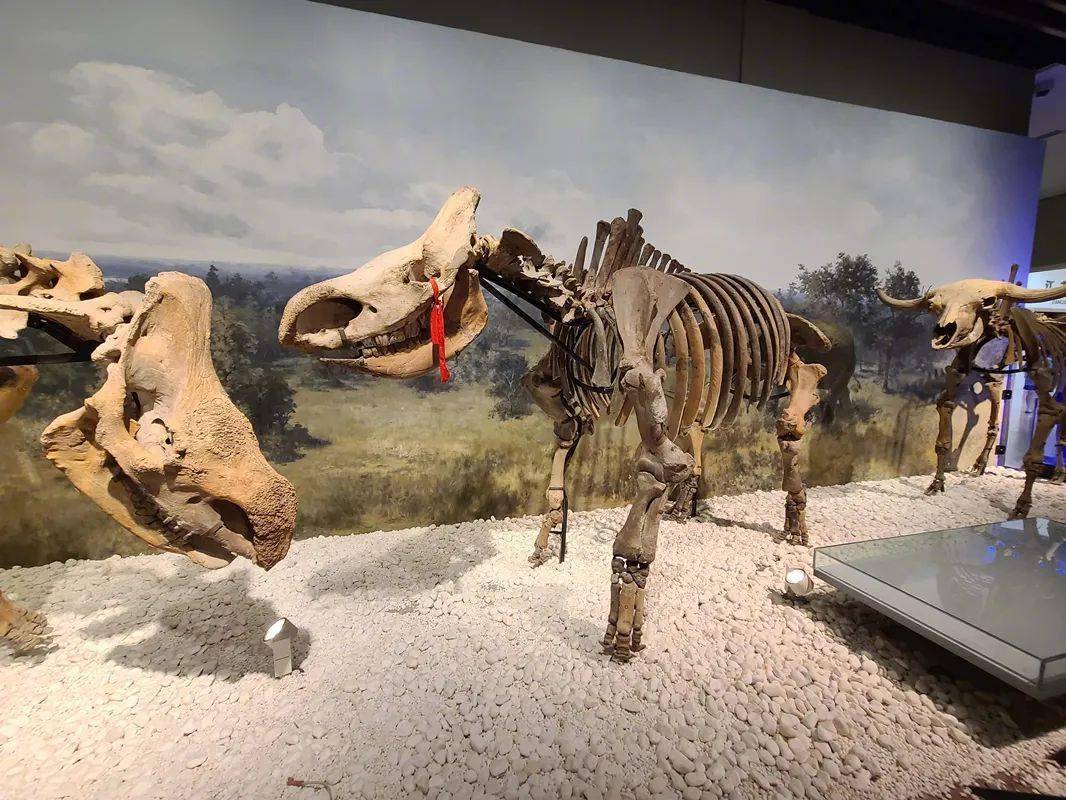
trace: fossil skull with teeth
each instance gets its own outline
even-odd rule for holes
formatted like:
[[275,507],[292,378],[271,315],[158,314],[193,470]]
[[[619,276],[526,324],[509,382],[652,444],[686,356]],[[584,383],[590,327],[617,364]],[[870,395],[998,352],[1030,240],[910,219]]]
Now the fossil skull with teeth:
[[[55,287],[64,285],[61,268],[55,267],[59,275],[50,292],[0,293],[0,312],[32,313],[58,323],[84,342],[103,341],[93,352],[93,360],[106,366],[104,385],[79,408],[54,420],[41,435],[46,455],[79,489],[125,528],[155,548],[181,553],[205,567],[221,567],[240,555],[267,569],[286,555],[294,529],[297,503],[294,489],[263,457],[249,422],[229,399],[214,372],[210,352],[211,295],[204,282],[180,273],[162,273],[148,282],[144,296],[137,292],[97,294],[92,282],[83,293],[75,287],[55,297]],[[92,264],[75,253],[68,262],[47,262],[41,270],[73,263]],[[21,251],[18,263],[34,265]]]
[[309,286],[288,301],[279,330],[280,342],[367,373],[400,378],[422,374],[434,366],[434,345],[430,342],[429,318],[433,295],[431,280],[436,282],[443,304],[446,351],[449,357],[459,352],[475,339],[487,323],[487,309],[475,270],[469,268],[485,245],[476,233],[474,214],[479,198],[477,191],[466,187],[450,197],[423,235],[408,245],[384,253],[348,275]]

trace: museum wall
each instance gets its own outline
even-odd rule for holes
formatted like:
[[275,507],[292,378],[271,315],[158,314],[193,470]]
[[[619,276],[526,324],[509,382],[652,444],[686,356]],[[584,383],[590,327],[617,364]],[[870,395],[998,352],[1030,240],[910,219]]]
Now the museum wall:
[[492,0],[453,0],[446,4],[406,0],[319,0],[331,4],[380,13],[732,81],[1019,134],[1028,132],[1033,88],[1033,71],[950,49],[836,21],[784,3],[767,0],[675,0],[669,3],[649,3],[644,0],[541,0],[538,4]]
[[1040,199],[1039,203],[1032,260],[1032,270],[1060,267],[1066,263],[1066,193]]
[[[448,194],[466,183],[480,188],[479,231],[498,235],[506,225],[523,229],[556,258],[569,258],[598,222],[640,208],[647,238],[696,271],[741,273],[778,293],[787,307],[815,318],[833,337],[825,394],[802,466],[815,486],[931,471],[941,362],[929,350],[930,319],[889,314],[872,293],[879,285],[900,296],[964,276],[1005,276],[1010,263],[1030,263],[1043,145],[1018,136],[324,5],[246,1],[215,3],[12,4],[0,37],[0,59],[15,80],[0,84],[0,166],[10,190],[0,195],[0,242],[27,241],[47,256],[85,249],[102,268],[112,289],[137,288],[161,269],[179,269],[205,278],[215,297],[212,352],[222,384],[253,423],[265,452],[300,492],[299,537],[541,512],[552,446],[551,426],[529,401],[518,380],[545,348],[545,342],[491,298],[488,329],[454,364],[452,381],[442,385],[434,375],[396,383],[347,373],[281,348],[275,335],[283,303],[304,285],[350,270],[420,235]],[[18,416],[1,428],[0,566],[137,551],[132,539],[87,501],[40,455],[39,433],[54,416],[79,406],[100,379],[92,365],[51,365]],[[776,487],[780,481],[772,408],[707,438],[703,492],[710,495]],[[635,431],[603,424],[583,442],[570,470],[573,506],[623,505],[630,493]],[[983,438],[983,415],[958,410],[965,462]],[[39,340],[0,343],[0,353],[49,345]]]

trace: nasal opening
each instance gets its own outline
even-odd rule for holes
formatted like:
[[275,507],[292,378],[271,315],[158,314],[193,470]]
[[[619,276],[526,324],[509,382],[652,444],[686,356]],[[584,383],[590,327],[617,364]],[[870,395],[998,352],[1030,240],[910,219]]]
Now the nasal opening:
[[954,321],[944,325],[936,325],[934,328],[934,343],[941,346],[947,345],[955,336],[957,329],[957,325]]
[[357,300],[345,298],[330,298],[332,299],[318,301],[299,314],[295,323],[295,330],[297,334],[313,333],[324,330],[344,328],[363,311],[364,305]]

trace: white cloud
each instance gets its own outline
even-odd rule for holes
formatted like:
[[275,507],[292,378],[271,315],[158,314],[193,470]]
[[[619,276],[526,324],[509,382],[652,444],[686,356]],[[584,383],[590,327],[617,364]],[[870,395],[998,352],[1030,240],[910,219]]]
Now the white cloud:
[[31,135],[29,142],[32,149],[39,156],[69,165],[75,165],[83,162],[92,151],[94,144],[94,137],[92,133],[72,124],[64,122],[55,122],[39,128]]
[[[355,203],[360,181],[360,159],[328,147],[324,133],[298,108],[283,102],[271,110],[236,108],[212,91],[202,91],[175,76],[153,70],[116,63],[82,62],[61,77],[72,91],[70,108],[78,114],[80,125],[60,121],[46,124],[15,123],[4,126],[28,143],[32,179],[39,192],[47,187],[62,197],[20,212],[21,217],[37,214],[30,227],[40,228],[43,214],[65,230],[64,246],[104,246],[105,252],[274,262],[351,264],[352,249],[372,248],[424,223],[423,215],[395,205],[371,206]],[[349,192],[326,199],[332,185],[349,186]]]
[[[448,193],[467,183],[482,189],[479,230],[497,234],[505,226],[523,227],[557,258],[571,257],[581,236],[592,234],[596,221],[640,207],[649,239],[696,269],[745,273],[773,288],[788,284],[800,263],[823,264],[839,251],[868,252],[879,266],[900,259],[928,280],[1002,271],[1003,264],[1028,257],[1038,157],[1035,144],[1018,138],[382,17],[315,6],[281,3],[268,14],[251,13],[252,0],[234,0],[241,36],[219,29],[217,9],[205,0],[191,0],[180,17],[184,36],[162,35],[157,3],[139,3],[143,36],[118,35],[111,7],[76,15],[83,37],[49,40],[50,62],[19,64],[19,75],[36,87],[27,106],[0,84],[0,105],[27,110],[21,122],[0,125],[0,169],[17,193],[0,193],[0,241],[29,238],[43,248],[75,247],[120,255],[353,266],[419,235]],[[10,64],[46,25],[34,23],[0,53]],[[101,60],[115,51],[142,65],[168,65],[169,72]],[[187,47],[189,36],[218,46]]]

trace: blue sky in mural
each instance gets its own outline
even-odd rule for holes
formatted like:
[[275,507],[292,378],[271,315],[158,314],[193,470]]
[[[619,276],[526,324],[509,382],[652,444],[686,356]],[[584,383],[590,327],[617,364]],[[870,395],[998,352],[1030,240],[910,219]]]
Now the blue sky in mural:
[[1001,274],[1011,261],[1028,262],[1042,156],[1041,142],[803,97],[294,0],[80,4],[5,2],[0,57],[6,80],[0,83],[0,166],[7,190],[0,194],[0,241],[30,240],[40,249],[83,249],[96,254],[349,268],[417,236],[447,194],[463,183],[481,188],[480,230],[496,234],[506,224],[525,229],[556,257],[571,257],[580,236],[593,231],[596,220],[641,207],[648,239],[697,270],[742,272],[774,288],[788,284],[798,263],[823,264],[839,251],[868,252],[882,267],[900,259],[931,283],[964,274]]

